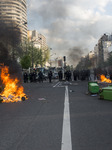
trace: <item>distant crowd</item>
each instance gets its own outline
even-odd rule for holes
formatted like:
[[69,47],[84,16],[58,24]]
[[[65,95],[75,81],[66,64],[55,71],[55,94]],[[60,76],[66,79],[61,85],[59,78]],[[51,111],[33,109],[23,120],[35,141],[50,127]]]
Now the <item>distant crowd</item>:
[[29,73],[29,74],[26,72],[23,73],[23,77],[24,83],[33,82],[37,82],[38,80],[39,83],[42,82],[48,78],[50,83],[51,83],[53,73],[52,75],[52,71],[50,71],[49,70],[48,75],[46,78],[44,75],[41,70],[40,72],[39,70],[38,74],[34,69],[34,71]]
[[[86,81],[93,80],[97,80],[97,79],[99,80],[100,79],[100,75],[103,74],[106,76],[109,75],[109,77],[112,81],[112,71],[108,71],[110,72],[108,74],[106,70],[100,71],[102,70],[91,70],[87,69],[89,70],[84,70],[78,71],[80,70],[74,70],[72,71],[68,70],[63,73],[62,70],[58,71],[58,80],[61,81],[64,79],[64,80],[68,81],[75,80],[73,81],[82,80],[80,81],[88,80]],[[51,84],[53,77],[53,73],[50,69],[49,72],[48,71],[47,75],[46,77],[42,72],[43,71],[39,71],[38,74],[34,69],[34,71],[29,73],[29,74],[26,72],[23,73],[23,75],[24,83],[33,82],[39,82],[39,83],[44,81],[44,80],[48,79]]]

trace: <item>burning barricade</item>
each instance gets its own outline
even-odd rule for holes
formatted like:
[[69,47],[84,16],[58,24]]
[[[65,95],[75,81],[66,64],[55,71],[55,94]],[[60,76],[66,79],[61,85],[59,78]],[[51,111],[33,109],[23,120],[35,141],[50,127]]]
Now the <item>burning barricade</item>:
[[106,87],[112,84],[112,81],[108,78],[110,77],[104,77],[106,76],[102,74],[101,76],[100,74],[100,82],[98,79],[98,83],[100,87]]
[[111,100],[112,100],[112,83],[111,85],[112,81],[108,78],[107,79],[104,75],[100,75],[100,81],[94,82],[88,82],[88,89],[89,93],[94,94],[99,94],[100,98],[100,99]]
[[105,86],[100,89],[100,94],[99,92],[100,99],[111,100],[112,100],[112,84],[111,86],[112,81],[104,76],[105,75],[101,75],[101,80],[103,83],[107,83],[107,86]]
[[19,85],[19,80],[17,78],[13,79],[11,78],[9,72],[9,68],[7,66],[1,65],[0,68],[1,72],[1,76],[2,86],[0,88],[1,91],[0,96],[0,102],[5,103],[14,102],[23,101],[27,99],[27,97],[25,93],[24,94],[24,90],[23,86]]

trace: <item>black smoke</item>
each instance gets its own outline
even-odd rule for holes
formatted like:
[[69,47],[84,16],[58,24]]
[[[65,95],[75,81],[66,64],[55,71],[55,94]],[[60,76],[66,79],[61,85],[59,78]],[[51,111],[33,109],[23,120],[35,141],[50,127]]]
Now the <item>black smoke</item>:
[[1,21],[0,22],[0,64],[4,64],[4,65],[9,67],[9,72],[12,78],[16,78],[15,77],[19,78],[20,81],[22,81],[22,76],[21,67],[17,61],[18,58],[21,53],[22,55],[22,48],[20,48],[20,45],[19,47],[21,41],[20,38],[20,31],[16,24],[13,21],[11,24],[7,24]]
[[75,66],[77,65],[81,58],[84,54],[85,49],[84,49],[81,47],[75,47],[70,49],[69,48],[68,56],[71,63]]

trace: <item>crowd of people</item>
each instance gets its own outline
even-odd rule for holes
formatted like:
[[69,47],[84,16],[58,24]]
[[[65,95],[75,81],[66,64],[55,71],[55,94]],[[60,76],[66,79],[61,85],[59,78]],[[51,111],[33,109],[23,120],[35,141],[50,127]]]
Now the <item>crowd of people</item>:
[[24,72],[23,77],[24,83],[28,83],[29,81],[32,82],[36,82],[36,77],[37,75],[35,71],[34,72],[30,72],[29,74],[26,72]]
[[[47,79],[45,78],[43,73],[41,72],[43,71],[39,71],[38,74],[34,69],[34,71],[29,73],[29,74],[26,72],[23,73],[23,77],[24,83],[33,82],[37,82],[38,80],[39,83],[43,83],[44,79],[45,80]],[[51,83],[52,77],[53,76],[52,71],[49,71],[48,74],[48,78],[50,83]]]
[[[64,80],[69,81],[73,80],[75,81],[80,80],[82,81],[87,80],[87,81],[91,80],[95,80],[99,79],[99,74],[104,74],[106,77],[107,73],[106,71],[103,71],[99,73],[100,72],[95,70],[91,70],[87,69],[89,70],[74,70],[72,71],[68,70],[63,73],[62,70],[59,70],[58,73],[58,80],[61,81],[64,79]],[[47,79],[45,78],[43,73],[41,72],[43,71],[39,71],[38,74],[34,69],[34,71],[29,73],[29,74],[26,72],[25,71],[23,75],[24,83],[32,82],[36,82],[38,81],[39,83],[44,81],[45,80]],[[49,83],[51,83],[53,78],[53,73],[50,69],[47,75],[47,77],[49,81]],[[108,74],[110,74],[110,78],[112,78],[112,72],[110,73]]]
[[[58,77],[59,81],[62,81],[63,79],[67,81],[71,81],[72,80],[72,76],[74,81],[79,80],[84,80],[89,79],[89,72],[85,71],[78,72],[80,71],[75,70],[72,72],[69,70],[68,70],[63,73],[61,69],[58,73]],[[38,73],[35,71],[31,72],[29,74],[26,72],[25,71],[23,75],[24,83],[32,82],[36,82],[39,81],[37,82],[41,83],[45,80],[44,73],[43,75],[42,71],[39,71]],[[52,81],[53,76],[53,72],[50,70],[48,73],[47,77],[49,81],[50,84]]]

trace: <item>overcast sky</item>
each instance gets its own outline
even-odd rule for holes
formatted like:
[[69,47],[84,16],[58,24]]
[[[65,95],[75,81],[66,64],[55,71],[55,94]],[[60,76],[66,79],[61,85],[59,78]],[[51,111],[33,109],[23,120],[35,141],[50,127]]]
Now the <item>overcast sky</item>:
[[90,51],[94,49],[95,44],[97,44],[99,38],[105,33],[112,33],[112,0],[27,0],[27,7],[28,29],[31,30],[36,30],[45,36],[47,40],[48,45],[52,48],[52,53],[56,52],[57,56],[67,56],[68,60],[71,59],[75,58],[74,62],[71,63],[75,63],[82,55],[86,54]]

